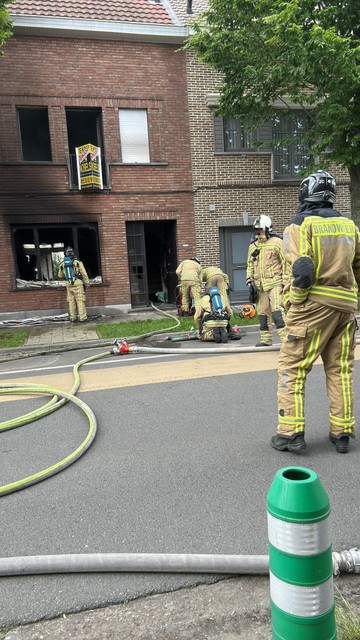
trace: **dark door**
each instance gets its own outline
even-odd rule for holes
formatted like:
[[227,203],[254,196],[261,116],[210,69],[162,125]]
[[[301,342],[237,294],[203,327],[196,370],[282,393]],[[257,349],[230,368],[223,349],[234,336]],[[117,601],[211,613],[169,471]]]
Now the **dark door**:
[[175,299],[175,291],[177,280],[175,272],[177,260],[176,251],[176,221],[131,222],[126,223],[131,297],[131,303],[134,307],[147,305],[151,302],[156,303],[165,302],[173,303]]
[[147,276],[146,255],[144,231],[144,223],[140,222],[126,222],[128,254],[131,301],[132,306],[144,306],[148,304],[148,287]]
[[221,246],[221,259],[222,267],[229,277],[230,283],[232,290],[230,297],[232,302],[237,302],[248,301],[248,289],[246,285],[246,277],[247,257],[251,236],[253,229],[250,227],[227,227],[222,229]]

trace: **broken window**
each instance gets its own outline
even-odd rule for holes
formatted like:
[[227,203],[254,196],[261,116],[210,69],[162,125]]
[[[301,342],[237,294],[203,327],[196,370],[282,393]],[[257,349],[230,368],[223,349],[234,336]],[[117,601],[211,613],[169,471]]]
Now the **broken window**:
[[70,157],[70,170],[72,187],[79,187],[76,154],[76,148],[89,144],[100,148],[101,156],[102,178],[104,186],[108,184],[105,159],[104,145],[102,127],[102,114],[100,108],[77,108],[68,107],[65,109],[67,123],[68,141]]
[[16,268],[17,280],[42,283],[50,283],[58,280],[58,267],[64,256],[65,249],[69,246],[73,247],[76,255],[83,263],[90,279],[100,278],[100,261],[97,224],[93,223],[84,224],[50,225],[12,225],[12,234]]
[[48,113],[47,107],[18,107],[17,109],[20,132],[22,152],[22,159],[25,161],[52,161],[50,137]]

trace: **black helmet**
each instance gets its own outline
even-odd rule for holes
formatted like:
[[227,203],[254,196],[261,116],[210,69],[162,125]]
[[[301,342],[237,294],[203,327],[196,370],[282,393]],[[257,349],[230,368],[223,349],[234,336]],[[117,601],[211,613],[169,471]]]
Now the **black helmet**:
[[334,203],[336,198],[336,180],[328,171],[318,170],[303,180],[300,185],[299,190],[299,202],[319,202]]
[[69,247],[66,248],[64,253],[66,257],[75,258],[75,253],[73,248],[69,246]]
[[195,258],[197,257],[192,257],[191,260],[195,261],[199,264],[201,264],[199,259]]

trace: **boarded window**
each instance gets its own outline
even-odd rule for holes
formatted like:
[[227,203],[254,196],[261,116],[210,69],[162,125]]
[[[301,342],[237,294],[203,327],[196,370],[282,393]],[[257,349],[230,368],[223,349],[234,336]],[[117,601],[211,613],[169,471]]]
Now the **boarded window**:
[[120,132],[121,146],[122,162],[127,163],[150,163],[149,145],[148,128],[147,111],[138,109],[119,109],[119,116]]

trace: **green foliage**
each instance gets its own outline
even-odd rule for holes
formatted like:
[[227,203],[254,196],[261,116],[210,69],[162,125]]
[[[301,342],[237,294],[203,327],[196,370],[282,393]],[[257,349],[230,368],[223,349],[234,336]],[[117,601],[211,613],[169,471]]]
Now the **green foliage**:
[[[100,338],[104,339],[124,337],[125,338],[135,337],[156,331],[167,329],[172,332],[187,332],[196,327],[193,317],[184,317],[178,318],[181,323],[177,327],[175,316],[173,322],[171,318],[165,319],[160,319],[137,321],[122,322],[116,323],[100,323],[96,325],[97,332]],[[239,324],[245,326],[258,323],[257,315],[250,319],[244,319],[235,313],[231,321],[231,325]]]
[[29,331],[7,331],[3,333],[0,331],[0,349],[5,348],[13,348],[23,346],[29,334]]
[[[307,0],[209,0],[209,9],[193,23],[193,33],[185,47],[193,50],[200,60],[221,72],[219,113],[245,120],[251,119],[258,126],[275,114],[274,102],[281,100],[286,109],[295,104],[309,113],[311,124],[311,139],[314,156],[321,154],[323,168],[334,162],[349,169],[360,164],[360,2],[356,0],[344,0],[340,2]],[[350,173],[352,181],[356,177]]]
[[336,607],[335,611],[338,635],[339,640],[360,640],[360,620],[359,616],[351,606],[347,600],[342,596],[337,589],[335,601],[336,601]]
[[2,55],[1,47],[2,47],[6,39],[12,35],[12,27],[9,18],[8,9],[8,5],[11,3],[7,0],[0,0],[0,55]]

